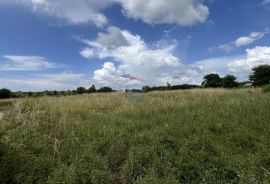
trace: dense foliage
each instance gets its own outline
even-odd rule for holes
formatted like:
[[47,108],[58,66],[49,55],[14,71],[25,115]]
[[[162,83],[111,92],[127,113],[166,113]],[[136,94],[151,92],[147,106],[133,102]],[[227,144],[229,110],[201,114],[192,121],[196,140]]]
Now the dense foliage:
[[6,89],[0,89],[0,99],[10,98],[12,96],[12,92],[10,90]]
[[218,74],[209,74],[205,76],[204,77],[204,82],[203,80],[202,86],[207,87],[213,87],[211,88],[221,87],[222,85],[222,80]]
[[104,183],[142,184],[207,183],[270,183],[270,147],[269,143],[270,137],[269,111],[270,95],[261,93],[259,89],[224,90],[220,89],[193,89],[193,90],[169,92],[155,92],[142,95],[139,101],[132,103],[125,93],[95,94],[60,97],[49,97],[17,99],[0,123],[0,183],[45,184],[65,183],[69,184]]
[[257,67],[256,66],[253,70],[253,74],[250,76],[250,80],[253,82],[253,86],[262,86],[270,83],[270,65],[262,65]]
[[236,80],[236,77],[232,75],[229,75],[225,76],[222,80],[223,85],[221,85],[225,88],[233,88],[238,86],[238,84]]

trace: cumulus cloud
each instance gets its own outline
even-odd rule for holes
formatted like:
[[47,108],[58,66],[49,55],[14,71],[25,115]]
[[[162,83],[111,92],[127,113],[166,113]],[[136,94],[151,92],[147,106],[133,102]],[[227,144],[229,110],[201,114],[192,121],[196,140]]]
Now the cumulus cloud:
[[236,48],[244,47],[245,46],[249,45],[262,38],[269,32],[267,28],[266,31],[262,32],[253,32],[251,33],[247,36],[242,36],[231,42],[226,44],[223,44],[217,47],[213,47],[208,50],[212,51],[219,50],[226,52],[230,52]]
[[[90,46],[93,47],[84,49],[81,53],[84,57],[89,58],[94,57],[95,54],[97,49],[103,49],[101,48],[112,49],[117,48],[123,46],[127,46],[130,44],[126,39],[119,28],[113,26],[109,27],[108,27],[105,33],[101,32],[102,33],[98,33],[97,39],[93,41],[87,40],[83,40],[81,41],[85,43]],[[95,50],[93,49],[92,48],[97,48]]]
[[[256,47],[251,49],[247,49],[245,55],[226,57],[212,58],[201,61],[196,62],[191,66],[204,74],[211,73],[217,73],[223,76],[227,74],[232,74],[236,76],[241,81],[248,80],[249,75],[252,73],[252,69],[257,66],[266,64],[270,65],[270,47],[264,47],[258,46]],[[203,75],[200,76],[203,77]]]
[[99,27],[105,26],[108,22],[107,17],[100,11],[111,5],[112,0],[104,0],[100,1],[96,0],[75,0],[77,1],[71,0],[10,0],[21,4],[32,9],[36,13],[43,14],[56,17],[65,21],[70,24],[74,24],[91,23]]
[[[148,1],[140,0],[77,0],[9,0],[11,2],[18,3],[30,8],[37,13],[56,17],[62,19],[71,24],[91,23],[99,27],[102,27],[108,23],[108,19],[103,12],[103,10],[115,4],[119,4],[122,8],[123,15],[136,20],[141,20],[146,23],[153,24],[158,24],[162,23],[171,24],[175,24],[183,26],[187,26],[205,22],[209,14],[209,9],[198,0],[146,0]],[[0,3],[4,3],[8,1],[3,0]]]
[[51,62],[49,62],[46,58],[38,56],[28,56],[10,55],[4,55],[3,57],[2,55],[3,61],[0,62],[0,71],[34,71],[50,69],[55,68],[57,68],[61,65]]
[[127,17],[142,21],[151,24],[158,24],[163,23],[183,25],[182,26],[192,25],[196,23],[200,23],[205,22],[209,14],[209,10],[207,6],[204,5],[197,0],[146,0],[148,1],[142,0],[117,0],[121,3],[124,13]]
[[0,88],[7,88],[12,90],[13,91],[34,91],[55,90],[67,90],[74,89],[78,86],[84,85],[85,81],[87,81],[85,75],[81,74],[76,74],[68,72],[64,72],[64,73],[51,74],[35,75],[31,76],[28,78],[15,78],[17,77],[9,78],[1,78],[0,81]]
[[240,59],[233,61],[228,64],[229,70],[231,72],[243,78],[248,76],[252,69],[253,68],[257,66],[266,64],[270,65],[270,47],[260,47],[258,46],[252,49],[247,49],[246,52],[246,56]]
[[[105,33],[99,34],[95,40],[83,40],[83,43],[87,44],[87,46],[80,54],[85,57],[84,52],[92,51],[86,58],[98,58],[106,61],[100,69],[96,70],[93,74],[93,81],[101,86],[106,85],[112,86],[116,89],[122,89],[128,87],[140,87],[144,85],[164,85],[168,82],[172,84],[182,84],[186,83],[193,84],[201,84],[204,75],[210,73],[217,73],[223,76],[227,74],[234,74],[241,80],[247,80],[250,73],[253,67],[263,64],[270,64],[270,47],[254,47],[256,48],[246,50],[246,55],[242,56],[211,58],[199,61],[186,65],[181,63],[181,59],[172,54],[177,44],[173,41],[170,42],[162,41],[157,42],[154,46],[149,46],[139,35],[135,35],[126,30],[121,30],[118,28],[112,28],[118,30],[118,34],[113,34],[110,27]],[[118,35],[115,37],[121,37],[123,40],[120,45],[117,39],[112,39],[114,35]],[[115,40],[118,42],[113,42],[110,40]],[[130,80],[134,78],[138,80]],[[100,39],[102,35],[103,39]]]
[[[135,83],[142,84],[142,80],[130,80],[130,78],[124,77],[128,75],[144,79],[149,84],[156,84],[165,83],[165,79],[169,76],[175,75],[182,66],[180,59],[173,55],[173,51],[176,45],[175,41],[171,41],[170,44],[160,44],[160,42],[152,47],[146,44],[142,38],[138,35],[134,35],[128,31],[113,27],[109,27],[106,33],[100,33],[95,41],[89,40],[83,40],[84,43],[88,45],[81,53],[81,55],[87,58],[96,58],[109,60],[113,60],[105,63],[102,68],[94,72],[94,76],[93,78],[97,83],[106,84],[117,84],[116,87],[120,85],[126,84],[126,85]],[[117,34],[109,30],[117,30]],[[121,38],[121,42],[114,38]],[[116,62],[117,66],[113,63]]]

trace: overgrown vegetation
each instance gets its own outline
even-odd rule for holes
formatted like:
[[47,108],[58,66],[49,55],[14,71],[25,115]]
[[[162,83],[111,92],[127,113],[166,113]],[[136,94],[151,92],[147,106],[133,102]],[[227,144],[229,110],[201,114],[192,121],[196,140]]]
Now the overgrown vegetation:
[[48,184],[59,183],[103,183],[152,184],[196,183],[270,183],[270,115],[269,111],[270,99],[269,94],[261,93],[261,89],[241,89],[234,90],[212,89],[194,89],[185,91],[173,91],[148,93],[132,103],[124,93],[92,94],[73,96],[30,98],[18,99],[14,102],[14,106],[6,113],[4,118],[0,123],[0,183]]
[[262,90],[264,93],[270,93],[270,84],[266,85],[265,85]]

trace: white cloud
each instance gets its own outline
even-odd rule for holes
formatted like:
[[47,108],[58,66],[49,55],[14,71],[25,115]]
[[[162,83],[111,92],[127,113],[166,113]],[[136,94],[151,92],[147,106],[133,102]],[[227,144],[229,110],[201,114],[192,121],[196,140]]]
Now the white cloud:
[[211,73],[217,73],[223,76],[227,74],[231,74],[236,75],[239,81],[243,81],[248,80],[249,75],[252,73],[252,69],[257,66],[266,64],[270,65],[270,47],[262,47],[258,46],[256,47],[251,49],[247,49],[245,55],[239,56],[226,57],[212,58],[201,61],[199,61],[193,64],[193,69],[197,67],[198,73],[202,73],[202,75],[201,76],[197,76],[198,78],[202,78],[204,74]]
[[[108,19],[102,11],[114,4],[119,4],[122,8],[123,14],[129,18],[140,20],[146,23],[153,24],[159,24],[163,23],[170,24],[175,24],[183,26],[187,26],[205,22],[209,14],[209,11],[208,7],[199,2],[199,0],[127,0],[10,0],[8,1],[18,3],[32,9],[36,13],[48,15],[62,19],[71,24],[91,23],[99,27],[102,27],[108,23]],[[4,3],[7,1],[0,1],[0,3]]]
[[94,57],[94,53],[95,54],[93,49],[89,48],[86,48],[80,52],[81,55],[86,58],[90,58]]
[[[117,85],[127,85],[137,83],[143,85],[141,81],[130,80],[122,76],[128,75],[144,79],[149,84],[153,85],[163,83],[161,84],[166,84],[164,78],[167,78],[176,74],[182,66],[180,59],[173,55],[173,51],[176,45],[173,41],[168,44],[165,42],[159,42],[152,47],[148,46],[140,36],[131,34],[129,31],[123,30],[114,27],[110,27],[107,32],[98,34],[98,38],[94,41],[88,40],[83,40],[84,43],[88,45],[81,53],[81,55],[87,58],[95,57],[101,59],[109,59],[120,64],[116,66],[113,62],[106,62],[100,70],[95,71],[93,79],[98,83],[103,84],[117,84],[116,87],[120,87]],[[112,33],[111,29],[117,30],[118,34]],[[122,39],[120,43],[118,39],[113,39],[116,37]],[[160,44],[165,43],[167,44]]]
[[119,28],[111,26],[107,28],[106,33],[100,32],[102,33],[98,33],[97,39],[93,41],[87,40],[80,40],[90,46],[92,47],[90,48],[86,48],[80,52],[81,55],[86,58],[90,58],[95,56],[97,48],[98,49],[103,49],[101,48],[112,49],[110,50],[123,46],[128,46],[129,44]]
[[266,64],[270,65],[270,47],[260,47],[258,46],[252,49],[247,49],[246,52],[246,56],[240,59],[233,61],[228,64],[229,70],[231,72],[243,78],[248,76],[253,68],[260,65]]
[[123,72],[115,67],[114,63],[110,62],[105,62],[102,67],[101,69],[95,71],[94,73],[93,80],[100,86],[111,86],[115,88],[119,89],[125,85],[127,85],[125,79],[121,77],[123,73]]
[[[7,88],[12,90],[13,91],[34,91],[55,90],[67,90],[76,89],[76,87],[83,85],[85,85],[85,81],[87,81],[85,75],[81,74],[76,74],[68,72],[64,72],[64,73],[53,74],[33,75],[32,77],[26,78],[22,77],[18,78],[15,77],[11,78],[1,78],[0,81],[0,88]],[[89,83],[88,86],[90,85]]]
[[261,32],[253,32],[248,36],[246,36],[238,38],[234,43],[236,47],[239,47],[249,45],[256,41],[257,40],[258,40],[264,37],[265,35],[265,33]]
[[125,15],[130,18],[142,20],[144,22],[151,24],[158,24],[163,23],[172,24],[176,24],[184,26],[193,25],[193,24],[205,22],[209,14],[209,10],[208,7],[202,4],[197,0],[146,0],[148,1],[142,0],[118,0],[121,4]]
[[111,26],[107,28],[107,33],[100,33],[99,32],[98,37],[95,42],[96,42],[102,45],[102,46],[113,47],[117,47],[126,45],[130,44],[127,41],[119,28]]
[[95,0],[16,0],[15,2],[21,3],[27,7],[31,8],[34,12],[47,15],[56,17],[62,19],[68,23],[73,24],[91,23],[99,27],[105,26],[108,22],[107,17],[100,11],[112,4],[112,0],[101,0],[103,1]]
[[59,67],[59,65],[58,64],[47,61],[47,59],[43,57],[37,56],[26,56],[10,55],[9,55],[2,56],[3,59],[4,60],[0,62],[0,71],[34,71],[50,69]]
[[[117,44],[114,42],[108,42],[106,38],[109,40],[114,40],[110,31],[98,35],[98,38],[93,41],[89,40],[83,40],[83,42],[89,46],[83,51],[88,51],[91,50],[91,54],[86,56],[89,58],[98,58],[102,60],[112,60],[104,63],[102,67],[94,72],[93,77],[93,81],[100,86],[105,85],[109,85],[116,89],[122,89],[128,87],[139,87],[143,85],[165,85],[168,81],[172,84],[182,84],[186,83],[193,84],[201,84],[204,75],[210,73],[217,73],[223,76],[227,74],[234,74],[241,80],[247,80],[253,67],[263,64],[270,64],[270,47],[256,47],[252,49],[247,49],[245,56],[239,56],[211,58],[195,62],[192,64],[186,65],[182,64],[180,59],[172,54],[177,43],[173,42],[159,41],[151,47],[138,35],[134,35],[128,31],[118,29],[123,39],[123,44]],[[130,80],[130,78],[124,76],[135,76],[131,78],[144,79],[142,80]],[[258,34],[252,33],[251,36],[254,37]],[[100,41],[101,36],[103,37],[102,42]],[[81,54],[85,57],[85,56],[82,50]]]
[[262,38],[267,34],[269,33],[269,30],[267,29],[263,32],[253,32],[248,36],[242,36],[236,39],[236,40],[226,44],[223,44],[217,47],[210,48],[209,51],[221,50],[222,51],[226,52],[230,52],[236,48],[243,47],[249,45]]

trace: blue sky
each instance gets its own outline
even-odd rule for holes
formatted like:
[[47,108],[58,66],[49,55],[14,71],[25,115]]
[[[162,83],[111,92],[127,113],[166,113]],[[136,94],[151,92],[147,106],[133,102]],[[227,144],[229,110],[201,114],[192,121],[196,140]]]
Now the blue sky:
[[82,86],[88,87],[93,84],[100,86],[111,86],[116,89],[140,87],[144,85],[163,85],[168,82],[172,84],[200,84],[204,75],[208,73],[217,73],[221,75],[232,74],[237,76],[240,81],[247,80],[252,68],[261,64],[270,64],[270,36],[269,32],[270,24],[270,0],[264,0],[146,0],[102,0],[0,0],[0,88],[8,88],[14,91],[66,90]]

